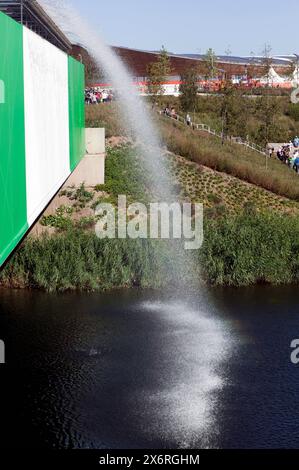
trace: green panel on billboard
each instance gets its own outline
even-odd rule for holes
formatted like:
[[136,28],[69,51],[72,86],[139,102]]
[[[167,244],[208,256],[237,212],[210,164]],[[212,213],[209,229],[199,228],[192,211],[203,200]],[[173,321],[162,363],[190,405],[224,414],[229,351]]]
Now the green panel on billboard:
[[69,56],[68,61],[69,89],[69,115],[70,137],[70,168],[72,172],[85,154],[85,121],[84,98],[84,88],[85,84],[84,77],[84,66],[79,62]]
[[0,183],[1,187],[0,210],[0,266],[15,247],[27,229],[26,192],[25,153],[24,98],[23,69],[23,45],[22,26],[7,16],[0,12]]

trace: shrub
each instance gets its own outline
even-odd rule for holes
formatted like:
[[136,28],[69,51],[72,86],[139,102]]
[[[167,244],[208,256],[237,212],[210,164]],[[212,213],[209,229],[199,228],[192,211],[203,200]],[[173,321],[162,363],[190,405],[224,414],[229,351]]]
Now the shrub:
[[68,207],[63,205],[56,209],[56,211],[54,215],[44,216],[42,217],[40,222],[42,226],[55,228],[59,230],[66,230],[72,227],[73,226],[73,222],[71,218],[71,214],[72,215],[74,210],[72,207]]

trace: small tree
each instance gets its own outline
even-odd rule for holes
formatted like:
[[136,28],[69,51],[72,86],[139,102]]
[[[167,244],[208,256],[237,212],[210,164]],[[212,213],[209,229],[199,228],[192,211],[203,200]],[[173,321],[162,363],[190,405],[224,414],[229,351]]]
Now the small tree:
[[263,52],[262,65],[262,69],[263,73],[267,80],[267,86],[270,87],[271,74],[271,70],[273,62],[273,59],[271,54],[272,50],[271,46],[267,44],[265,44]]
[[261,122],[258,132],[259,140],[264,146],[270,142],[268,141],[276,141],[279,130],[279,127],[275,121],[275,118],[279,111],[279,104],[278,100],[274,98],[270,99],[271,97],[267,96],[260,99],[257,104],[257,114]]
[[227,80],[232,80],[232,67],[230,61],[231,63],[230,57],[232,53],[230,46],[229,45],[225,51],[225,53],[227,60],[228,64],[227,65],[227,70],[225,75]]
[[203,73],[206,79],[213,79],[213,78],[217,77],[217,58],[215,53],[212,48],[209,48],[206,53],[206,54],[203,59]]
[[151,63],[147,67],[147,84],[148,92],[151,97],[154,103],[159,97],[164,95],[164,91],[163,84],[171,73],[171,64],[170,59],[168,53],[163,45],[162,48],[156,61]]
[[[268,92],[266,97],[262,97],[258,105],[257,110],[259,115],[262,122],[259,128],[258,133],[260,142],[265,145],[268,143],[274,133],[276,133],[276,128],[274,120],[276,114],[278,110],[277,100],[271,100]],[[263,66],[262,69],[267,81],[267,87],[270,88],[271,76],[271,70],[273,62],[273,59],[271,54],[272,50],[271,46],[266,43],[263,52],[263,57],[262,62]]]
[[194,111],[197,106],[197,101],[198,85],[197,86],[198,79],[198,71],[194,68],[190,68],[184,72],[181,76],[180,94],[180,101],[182,109],[186,112]]
[[249,63],[247,66],[247,77],[251,79],[260,76],[261,70],[260,65],[259,67],[256,63],[255,53],[252,51],[251,50],[250,57],[251,55]]
[[247,128],[247,115],[245,107],[245,102],[242,96],[242,92],[233,86],[230,81],[227,81],[225,86],[223,90],[221,110],[223,142],[226,136],[236,136],[245,137]]

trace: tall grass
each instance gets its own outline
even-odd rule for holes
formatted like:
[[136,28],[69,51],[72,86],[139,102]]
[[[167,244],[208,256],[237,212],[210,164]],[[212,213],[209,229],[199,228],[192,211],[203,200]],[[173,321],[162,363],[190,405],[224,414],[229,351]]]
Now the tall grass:
[[118,103],[107,103],[105,104],[93,105],[89,105],[85,107],[86,125],[87,128],[101,127],[105,127],[106,137],[121,136],[127,136],[126,126],[122,124],[120,117],[120,112]]
[[276,214],[251,214],[245,211],[243,214],[215,219],[205,219],[205,239],[203,249],[198,253],[204,268],[204,276],[209,283],[218,285],[245,286],[260,283],[283,284],[298,283],[299,279],[299,221],[297,217],[283,216]]
[[149,243],[145,240],[99,240],[94,233],[71,229],[67,232],[53,235],[45,235],[38,239],[28,238],[1,272],[0,277],[0,285],[18,288],[39,288],[47,291],[84,290],[102,290],[113,288],[138,286],[143,287],[159,287],[165,283],[166,279],[158,275],[161,270],[161,254],[155,248],[155,243]]
[[[172,267],[173,260],[168,260],[167,241],[141,240],[99,240],[94,233],[71,229],[65,233],[27,240],[4,268],[0,275],[0,285],[21,288],[37,288],[49,291],[82,290],[101,290],[124,287],[159,288],[170,286],[177,282]],[[201,250],[186,253],[190,258],[190,263],[195,263],[195,268],[192,272],[192,283],[198,286],[201,281],[200,272],[207,283],[217,285],[244,286],[259,283],[286,284],[299,282],[299,218],[274,214],[262,214],[245,211],[237,216],[226,215],[214,218],[205,218],[204,243]]]

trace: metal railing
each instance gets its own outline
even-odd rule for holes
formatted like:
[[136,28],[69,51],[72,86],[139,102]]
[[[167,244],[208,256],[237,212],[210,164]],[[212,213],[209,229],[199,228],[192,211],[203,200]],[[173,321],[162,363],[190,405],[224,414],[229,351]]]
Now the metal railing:
[[[267,155],[266,149],[254,143],[244,140],[240,137],[226,136],[218,132],[210,127],[209,125],[201,123],[200,124],[196,123],[191,123],[190,127],[194,130],[205,132],[216,137],[220,138],[221,140],[243,146],[259,153],[264,156],[268,156]],[[177,114],[174,116],[168,115],[161,111],[158,114],[163,115],[167,118],[183,124],[187,126],[187,122],[185,118]]]

